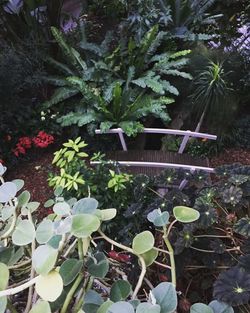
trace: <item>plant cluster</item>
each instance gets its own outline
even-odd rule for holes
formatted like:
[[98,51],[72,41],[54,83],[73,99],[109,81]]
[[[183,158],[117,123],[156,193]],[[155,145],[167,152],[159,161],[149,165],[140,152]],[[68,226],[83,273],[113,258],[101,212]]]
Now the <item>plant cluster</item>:
[[[164,246],[160,249],[156,244],[156,240],[152,232],[147,230],[139,233],[134,237],[131,246],[126,246],[108,237],[103,231],[103,224],[115,217],[117,213],[116,209],[98,209],[98,201],[88,196],[79,200],[73,198],[66,200],[63,195],[61,189],[55,190],[55,197],[53,201],[53,212],[41,221],[37,221],[34,213],[39,207],[40,203],[30,201],[30,195],[28,191],[21,191],[24,185],[23,180],[15,180],[11,182],[5,182],[3,178],[6,168],[0,165],[1,184],[0,189],[1,217],[1,231],[0,272],[1,276],[0,295],[0,312],[5,312],[6,308],[12,312],[16,312],[20,309],[24,312],[34,313],[39,312],[47,313],[56,312],[98,312],[108,313],[129,312],[133,313],[152,312],[174,313],[177,309],[178,302],[175,259],[173,247],[170,240],[173,225],[191,225],[201,217],[198,210],[185,206],[177,206],[173,208],[171,215],[158,209],[151,210],[147,216],[148,220],[160,231],[160,237]],[[138,259],[139,269],[134,287],[129,282],[128,277],[121,267],[121,263],[108,258],[105,254],[106,249],[111,245],[115,249]],[[171,282],[162,282],[154,287],[146,277],[151,265],[155,263],[158,257],[162,252],[165,256],[165,268],[171,271]],[[198,302],[190,307],[190,313],[201,312],[217,313],[222,312],[234,313],[233,307],[224,302],[215,300],[207,305]],[[235,289],[239,294],[245,293],[246,281]],[[11,286],[11,280],[18,276],[19,280],[18,286]],[[26,299],[22,308],[15,300],[21,297]],[[241,298],[241,304],[248,297],[244,294]],[[100,240],[105,242],[101,249]],[[24,293],[27,288],[29,293]]]

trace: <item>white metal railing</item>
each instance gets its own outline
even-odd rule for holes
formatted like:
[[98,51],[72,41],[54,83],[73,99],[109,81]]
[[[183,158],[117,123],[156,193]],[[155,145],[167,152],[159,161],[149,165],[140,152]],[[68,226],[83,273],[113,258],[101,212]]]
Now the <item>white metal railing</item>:
[[[146,128],[140,133],[164,134],[179,136],[183,136],[183,139],[179,148],[178,153],[181,154],[183,153],[190,138],[199,138],[212,140],[216,140],[218,136],[205,133],[195,132],[188,130],[185,131],[183,130],[165,129],[157,128]],[[202,170],[203,171],[210,173],[214,172],[214,169],[209,167],[198,166],[182,164],[170,163],[149,162],[129,161],[121,161],[115,160],[117,161],[109,161],[112,163],[117,163],[122,166],[145,167],[171,168],[180,168],[190,170],[191,173]],[[126,143],[124,136],[124,131],[120,128],[114,128],[116,129],[111,129],[103,133],[99,128],[94,132],[97,134],[118,134],[122,147],[124,151],[128,151]],[[182,190],[186,185],[188,181],[185,178],[180,184],[178,188]],[[100,164],[102,161],[91,161],[90,164],[93,165]]]
[[[189,130],[184,131],[182,130],[166,129],[156,128],[144,128],[144,129],[141,133],[165,134],[180,136],[184,137],[180,146],[178,153],[182,154],[183,153],[190,138],[199,138],[212,140],[216,140],[218,136],[205,133],[195,132],[193,132]],[[114,128],[116,129],[111,129],[105,132],[105,134],[114,134],[118,134],[123,150],[126,151],[128,150],[127,147],[124,136],[124,131],[120,128]],[[99,129],[94,132],[97,134],[104,134],[100,129]]]

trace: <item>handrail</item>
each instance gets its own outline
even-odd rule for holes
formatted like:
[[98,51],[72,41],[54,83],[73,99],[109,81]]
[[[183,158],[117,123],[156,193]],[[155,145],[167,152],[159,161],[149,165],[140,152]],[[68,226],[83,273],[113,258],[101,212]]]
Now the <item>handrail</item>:
[[[116,163],[122,166],[143,167],[150,167],[169,168],[179,168],[186,169],[192,171],[200,170],[212,173],[214,172],[214,168],[198,166],[182,164],[168,163],[150,162],[130,161],[107,161],[106,163],[112,164]],[[100,164],[104,161],[92,161],[91,160],[90,165],[95,165]]]
[[[144,128],[144,130],[139,133],[147,133],[164,134],[177,135],[184,136],[188,135],[190,137],[202,138],[207,139],[216,140],[218,136],[214,135],[208,134],[207,133],[193,132],[189,130],[184,131],[184,130],[167,129],[157,128]],[[115,129],[111,129],[105,132],[103,132],[99,129],[95,130],[95,133],[98,134],[115,134],[124,133],[124,131],[120,128],[113,128]]]

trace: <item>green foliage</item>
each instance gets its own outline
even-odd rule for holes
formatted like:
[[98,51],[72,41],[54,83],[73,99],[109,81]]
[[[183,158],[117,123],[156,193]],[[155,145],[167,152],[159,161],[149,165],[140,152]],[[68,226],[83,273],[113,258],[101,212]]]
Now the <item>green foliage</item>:
[[[49,83],[59,86],[52,97],[45,104],[46,109],[61,103],[68,104],[57,120],[63,127],[73,125],[81,126],[92,124],[96,128],[98,123],[103,131],[107,130],[113,126],[119,126],[129,135],[134,135],[143,129],[142,121],[151,115],[160,118],[166,124],[170,119],[166,111],[166,106],[175,100],[171,97],[180,95],[177,89],[170,81],[171,76],[191,79],[190,75],[181,69],[189,62],[185,56],[189,54],[191,50],[185,50],[177,52],[172,51],[160,53],[159,48],[163,46],[165,33],[158,30],[158,26],[153,26],[138,43],[131,38],[125,41],[121,39],[117,47],[110,52],[108,35],[100,46],[89,44],[86,40],[81,42],[81,48],[86,54],[81,54],[68,44],[62,35],[56,28],[51,28],[54,36],[65,56],[68,66],[49,60],[66,76],[46,79]],[[87,57],[90,50],[93,52],[91,56]]]

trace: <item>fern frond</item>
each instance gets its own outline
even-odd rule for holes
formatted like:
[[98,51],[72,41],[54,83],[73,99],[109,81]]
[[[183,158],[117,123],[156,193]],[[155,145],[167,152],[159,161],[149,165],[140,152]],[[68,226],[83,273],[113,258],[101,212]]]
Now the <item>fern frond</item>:
[[80,127],[81,127],[90,123],[94,121],[96,117],[93,111],[85,112],[73,112],[73,111],[57,119],[57,122],[61,124],[62,127],[65,127],[73,125],[77,125]]
[[165,91],[177,96],[179,95],[179,92],[177,88],[172,85],[167,81],[166,80],[162,80],[161,83]]
[[194,78],[188,73],[177,70],[166,70],[161,73],[163,73],[167,75],[182,77],[183,78],[192,80]]
[[69,87],[60,87],[62,88],[58,88],[52,96],[50,100],[46,101],[44,104],[45,107],[48,108],[59,103],[72,97],[78,94],[79,92],[77,89]]
[[176,59],[176,58],[185,56],[191,53],[193,51],[191,50],[183,50],[179,51],[169,55],[169,59]]
[[147,51],[146,56],[147,57],[149,57],[153,55],[161,44],[166,34],[166,32],[160,31],[156,36],[154,40],[152,42],[150,46]]
[[49,84],[56,86],[66,86],[67,84],[67,82],[65,78],[57,77],[41,77],[43,81]]
[[48,57],[47,59],[46,57],[46,61],[56,69],[63,73],[63,74],[70,75],[74,75],[74,72],[66,65],[62,63],[57,61],[50,57]]

